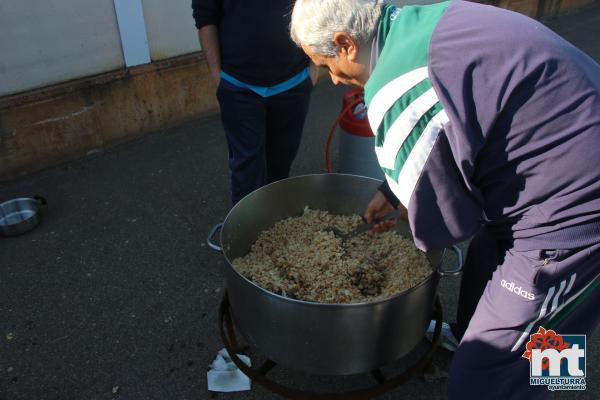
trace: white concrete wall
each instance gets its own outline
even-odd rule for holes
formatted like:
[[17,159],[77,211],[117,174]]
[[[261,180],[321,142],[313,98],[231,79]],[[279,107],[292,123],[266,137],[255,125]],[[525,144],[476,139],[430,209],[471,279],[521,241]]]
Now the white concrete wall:
[[[0,97],[58,83],[123,68],[125,64],[119,28],[117,22],[114,0],[0,0]],[[191,0],[142,0],[143,13],[151,60],[156,61],[193,52],[200,50],[191,10]],[[130,30],[137,27],[127,26]]]
[[123,67],[123,58],[115,14],[113,0],[0,0],[0,96],[112,70]]
[[191,0],[169,0],[168,2],[164,0],[142,0],[143,9],[150,50],[151,59],[155,61],[188,53],[199,51],[200,47],[194,22],[192,15]]

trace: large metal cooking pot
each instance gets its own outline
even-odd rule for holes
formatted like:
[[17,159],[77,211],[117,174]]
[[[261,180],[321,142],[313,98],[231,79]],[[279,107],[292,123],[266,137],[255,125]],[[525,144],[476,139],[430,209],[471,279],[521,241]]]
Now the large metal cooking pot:
[[[221,227],[221,247],[210,241],[219,227],[213,228],[208,239],[209,245],[216,250],[222,251],[228,262],[226,273],[226,285],[235,324],[248,344],[259,349],[270,359],[283,366],[317,374],[343,375],[367,372],[395,361],[412,350],[423,337],[429,323],[440,277],[446,274],[457,274],[462,266],[462,257],[458,249],[459,266],[453,271],[440,270],[443,251],[432,251],[426,254],[432,268],[432,274],[416,286],[385,300],[366,303],[344,304],[325,304],[291,299],[273,293],[258,286],[238,273],[232,263],[233,259],[246,255],[261,232],[284,218],[301,215],[304,207],[326,210],[338,214],[362,214],[381,181],[364,177],[340,174],[322,174],[293,177],[264,186],[245,197],[230,211]],[[407,224],[399,223],[397,229],[400,234],[411,237]]]

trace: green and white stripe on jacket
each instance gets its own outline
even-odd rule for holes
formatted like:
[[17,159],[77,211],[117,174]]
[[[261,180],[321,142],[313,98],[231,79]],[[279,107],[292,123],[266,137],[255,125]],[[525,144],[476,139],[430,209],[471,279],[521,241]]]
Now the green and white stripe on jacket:
[[427,6],[407,6],[400,8],[390,5],[384,6],[375,42],[378,47],[378,55],[376,64],[365,87],[365,102],[368,108],[369,123],[375,135],[375,151],[390,187],[403,205],[407,207],[411,196],[437,138],[448,118],[429,79],[428,58],[429,44],[434,30],[448,6],[448,2]]

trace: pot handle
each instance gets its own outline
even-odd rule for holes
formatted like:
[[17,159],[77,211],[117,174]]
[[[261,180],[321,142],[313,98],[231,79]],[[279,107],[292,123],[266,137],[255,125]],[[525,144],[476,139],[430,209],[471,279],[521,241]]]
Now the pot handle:
[[47,201],[43,196],[37,195],[33,195],[32,198],[37,201],[40,206],[45,206],[47,205]]
[[222,246],[220,246],[212,242],[212,240],[216,233],[223,227],[223,223],[219,223],[214,226],[211,229],[208,235],[207,239],[207,243],[210,248],[221,253],[223,250]]
[[443,269],[440,267],[442,266],[438,267],[438,271],[442,277],[447,276],[455,276],[459,275],[462,271],[463,266],[464,262],[463,252],[458,246],[454,245],[447,249],[452,251],[456,254],[457,260],[457,266],[452,269]]

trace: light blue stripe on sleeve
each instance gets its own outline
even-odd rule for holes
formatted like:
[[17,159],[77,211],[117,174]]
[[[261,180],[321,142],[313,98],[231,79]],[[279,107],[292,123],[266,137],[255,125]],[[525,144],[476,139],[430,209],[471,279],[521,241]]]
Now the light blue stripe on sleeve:
[[221,78],[234,85],[243,88],[249,89],[263,97],[268,97],[276,95],[288,90],[300,84],[309,77],[309,68],[307,67],[299,73],[287,80],[274,86],[269,87],[265,87],[247,84],[238,80],[222,70],[220,73]]

